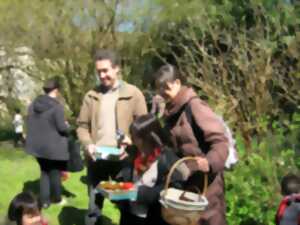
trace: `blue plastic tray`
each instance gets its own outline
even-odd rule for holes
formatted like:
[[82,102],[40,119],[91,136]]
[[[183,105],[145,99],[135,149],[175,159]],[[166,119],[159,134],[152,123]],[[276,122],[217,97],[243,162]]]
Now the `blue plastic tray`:
[[96,146],[96,153],[102,153],[110,155],[119,155],[121,154],[121,150],[119,148],[115,147],[102,146],[98,146],[97,148]]
[[121,153],[121,151],[120,149],[116,147],[103,146],[99,146],[97,147],[96,148],[96,154],[95,154],[97,159],[118,159]]
[[137,197],[137,191],[136,189],[126,190],[113,190],[115,191],[109,190],[98,188],[95,189],[96,193],[100,193],[105,197],[111,200],[117,201],[121,200],[125,200],[136,201]]

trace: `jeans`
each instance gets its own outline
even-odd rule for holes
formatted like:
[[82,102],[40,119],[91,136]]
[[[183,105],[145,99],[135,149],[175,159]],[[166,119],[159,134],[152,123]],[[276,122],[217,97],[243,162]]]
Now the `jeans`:
[[41,172],[40,183],[40,198],[42,205],[45,204],[50,204],[52,197],[52,201],[56,203],[61,201],[61,197],[62,189],[60,171],[65,170],[66,168],[66,162],[68,161],[58,160],[50,160],[41,158],[37,158],[38,163],[40,167]]

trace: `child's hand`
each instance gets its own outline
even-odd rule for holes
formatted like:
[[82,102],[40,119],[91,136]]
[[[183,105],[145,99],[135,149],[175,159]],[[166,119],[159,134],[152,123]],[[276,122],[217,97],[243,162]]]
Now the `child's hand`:
[[128,157],[128,154],[125,149],[127,146],[128,145],[121,145],[120,149],[121,151],[121,153],[119,159],[122,160],[123,160]]
[[125,134],[123,141],[122,139],[121,146],[125,145],[124,146],[132,145],[132,140],[126,135]]
[[132,145],[132,142],[130,138],[126,135],[125,135],[121,143],[120,144],[121,153],[119,159],[122,160],[123,160],[128,157],[128,153],[124,150],[128,147],[126,146]]

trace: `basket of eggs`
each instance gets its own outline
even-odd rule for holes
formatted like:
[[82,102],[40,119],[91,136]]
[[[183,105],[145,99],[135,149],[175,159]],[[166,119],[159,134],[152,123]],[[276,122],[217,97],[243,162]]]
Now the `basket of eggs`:
[[118,182],[111,180],[107,181],[103,181],[98,184],[96,188],[96,192],[101,194],[105,197],[111,200],[115,201],[122,200],[126,200],[135,201],[137,197],[137,190],[135,186],[132,182]]

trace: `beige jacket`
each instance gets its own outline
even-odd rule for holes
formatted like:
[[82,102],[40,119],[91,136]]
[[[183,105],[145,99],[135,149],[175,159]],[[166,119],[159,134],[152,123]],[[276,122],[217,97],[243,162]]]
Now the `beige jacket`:
[[[100,113],[101,95],[102,97],[101,89],[98,87],[94,89],[89,91],[88,91],[84,97],[79,116],[77,119],[78,128],[77,129],[77,133],[78,137],[82,144],[86,145],[90,144],[94,144],[98,141],[97,130],[101,129],[99,121],[105,119],[100,117]],[[140,90],[135,86],[127,83],[122,80],[119,91],[119,96],[117,101],[116,108],[117,127],[121,130],[127,135],[129,135],[129,128],[135,117],[142,115],[147,113],[147,110],[145,98]]]

